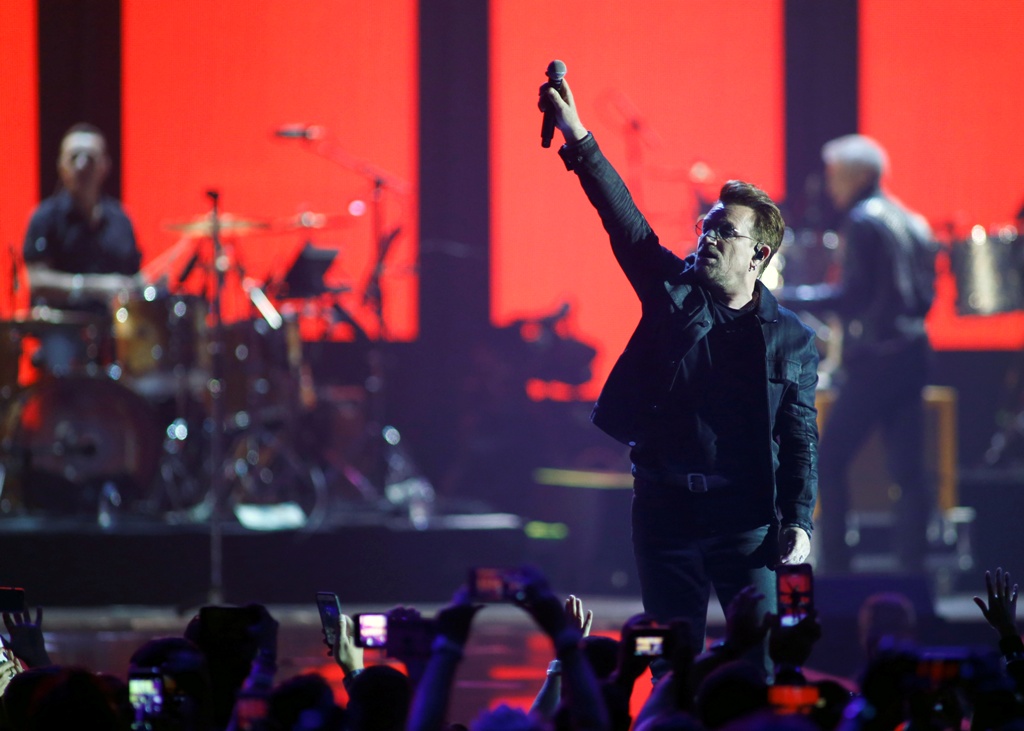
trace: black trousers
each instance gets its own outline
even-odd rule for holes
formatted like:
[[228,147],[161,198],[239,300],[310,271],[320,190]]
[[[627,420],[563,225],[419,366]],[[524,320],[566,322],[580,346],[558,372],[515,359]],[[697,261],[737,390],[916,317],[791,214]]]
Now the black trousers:
[[[778,530],[775,524],[742,529],[707,530],[708,523],[700,518],[701,507],[693,505],[707,496],[685,494],[685,488],[666,491],[663,495],[651,494],[638,479],[635,484],[632,512],[632,539],[644,610],[661,623],[682,617],[690,623],[692,645],[698,654],[704,650],[708,606],[712,586],[724,610],[741,589],[753,584],[764,597],[759,604],[759,612],[776,611],[776,590],[774,566],[778,557]],[[751,653],[750,659],[762,667],[768,675],[772,670],[765,645]]]
[[849,571],[852,552],[845,539],[850,490],[848,469],[874,427],[881,428],[887,469],[900,488],[900,497],[895,506],[895,528],[893,546],[903,570],[918,571],[922,569],[927,545],[926,530],[934,500],[933,487],[925,472],[923,460],[924,417],[920,393],[927,381],[927,369],[930,351],[926,339],[904,343],[888,351],[857,359],[845,366],[845,377],[822,431],[819,462],[819,496],[821,511],[818,524],[823,556],[823,569],[832,572]]

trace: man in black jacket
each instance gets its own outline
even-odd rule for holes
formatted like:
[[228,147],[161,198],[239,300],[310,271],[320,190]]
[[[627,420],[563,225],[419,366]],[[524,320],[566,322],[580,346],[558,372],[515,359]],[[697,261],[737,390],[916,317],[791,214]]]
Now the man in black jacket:
[[723,607],[747,584],[758,587],[764,609],[775,611],[775,562],[800,563],[808,558],[817,480],[817,432],[814,400],[818,358],[812,332],[778,303],[758,278],[783,238],[783,222],[778,209],[764,192],[746,182],[730,181],[700,224],[697,252],[683,260],[663,247],[579,117],[568,84],[562,80],[562,95],[542,86],[542,104],[550,105],[567,143],[559,151],[568,169],[575,172],[609,235],[613,252],[642,304],[642,318],[605,384],[592,417],[596,425],[631,448],[634,480],[633,541],[645,610],[661,621],[684,616],[691,624],[695,649],[703,648],[707,606],[712,585]]
[[822,505],[823,569],[839,573],[850,569],[851,551],[845,540],[849,490],[847,469],[873,428],[882,427],[888,469],[901,490],[896,505],[897,527],[894,544],[903,570],[922,570],[926,546],[926,528],[932,502],[922,460],[923,416],[920,393],[925,383],[930,350],[924,321],[933,299],[935,244],[926,221],[883,193],[879,185],[888,159],[878,142],[862,135],[849,135],[829,141],[822,149],[828,193],[837,209],[846,215],[841,228],[842,279],[836,291],[819,303],[835,311],[843,322],[842,370],[837,398],[828,415],[821,448],[821,477],[827,493]]

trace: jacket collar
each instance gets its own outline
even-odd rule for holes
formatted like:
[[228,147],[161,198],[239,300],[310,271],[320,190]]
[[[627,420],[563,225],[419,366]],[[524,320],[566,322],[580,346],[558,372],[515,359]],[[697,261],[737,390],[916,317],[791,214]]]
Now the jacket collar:
[[848,212],[862,202],[870,198],[882,196],[881,184],[876,182],[868,185],[858,193],[843,212]]
[[757,307],[755,311],[758,317],[764,322],[776,322],[779,318],[779,304],[777,299],[759,278],[755,283],[755,292],[758,293],[759,299]]

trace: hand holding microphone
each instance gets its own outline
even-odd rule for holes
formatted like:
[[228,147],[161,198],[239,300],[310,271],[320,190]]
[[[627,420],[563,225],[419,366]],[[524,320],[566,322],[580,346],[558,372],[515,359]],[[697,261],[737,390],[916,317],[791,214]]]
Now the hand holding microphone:
[[[556,111],[553,102],[550,98],[546,99],[542,96],[541,105],[543,116],[541,135],[543,148],[549,148],[553,137]],[[542,95],[545,87],[552,89],[560,95],[562,94],[563,80],[567,70],[563,61],[553,60],[547,67],[546,74],[549,80],[546,85],[542,86]]]
[[546,148],[550,147],[555,126],[561,129],[567,141],[581,139],[587,135],[587,130],[580,122],[569,85],[564,79],[567,67],[561,60],[554,60],[549,64],[546,73],[550,81],[540,86],[540,100],[538,106],[544,114],[541,133],[542,147]]

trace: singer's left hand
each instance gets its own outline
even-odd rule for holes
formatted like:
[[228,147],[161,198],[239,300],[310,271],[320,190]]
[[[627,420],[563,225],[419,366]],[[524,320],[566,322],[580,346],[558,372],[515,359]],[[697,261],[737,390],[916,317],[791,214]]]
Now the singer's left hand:
[[547,83],[543,84],[540,88],[541,101],[539,105],[543,112],[547,103],[555,114],[555,121],[556,125],[563,135],[567,143],[583,139],[588,133],[587,129],[581,122],[575,104],[572,92],[567,81],[563,78],[561,95]]
[[810,538],[807,532],[798,526],[786,526],[779,535],[780,563],[785,564],[798,564],[806,561],[810,553]]

